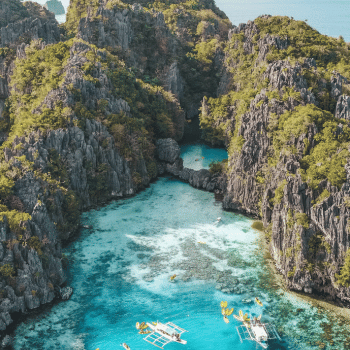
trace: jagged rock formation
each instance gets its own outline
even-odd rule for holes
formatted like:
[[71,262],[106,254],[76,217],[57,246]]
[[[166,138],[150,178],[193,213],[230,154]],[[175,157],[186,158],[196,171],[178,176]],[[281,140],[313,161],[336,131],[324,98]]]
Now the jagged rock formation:
[[[60,32],[58,28],[58,24],[53,14],[38,4],[30,1],[26,2],[24,6],[17,1],[15,1],[9,6],[5,0],[1,5],[4,18],[1,27],[1,46],[14,46],[17,42],[21,43],[25,41],[28,43],[32,40],[36,40],[41,39],[48,44],[54,43],[60,41]],[[16,15],[12,15],[11,10],[14,6],[17,11]]]
[[336,107],[335,116],[337,118],[342,118],[348,120],[350,120],[350,96],[344,95],[340,95],[338,99]]
[[[36,5],[23,5],[16,1],[2,1],[0,11],[2,48],[0,54],[0,136],[9,136],[0,153],[0,292],[0,330],[11,323],[11,312],[29,310],[54,300],[56,290],[65,280],[62,264],[61,243],[71,238],[78,227],[81,211],[113,199],[131,195],[142,189],[160,174],[171,174],[197,188],[225,194],[223,204],[226,209],[237,210],[263,219],[272,255],[291,288],[308,292],[323,292],[350,302],[349,287],[336,285],[339,273],[350,244],[348,236],[350,211],[349,129],[347,122],[349,116],[348,75],[336,73],[346,51],[331,42],[332,50],[306,42],[316,34],[305,24],[295,23],[290,19],[265,16],[233,28],[211,0],[200,0],[196,11],[187,2],[171,1],[156,9],[147,9],[151,1],[143,0],[139,5],[126,2],[74,0],[70,6],[66,31],[61,33],[51,14]],[[191,120],[197,113],[202,100],[201,124],[204,138],[209,142],[229,146],[228,174],[219,175],[207,170],[196,171],[184,168],[177,143],[183,136],[185,116]],[[297,30],[298,35],[288,35],[276,29],[290,27]],[[331,74],[327,67],[328,62],[335,62]],[[306,57],[305,52],[312,52],[314,57]],[[67,41],[66,33],[74,38]]]
[[[32,135],[29,142],[26,142],[24,138],[16,138],[13,144],[13,151],[5,147],[5,161],[9,162],[13,157],[18,156],[25,155],[28,160],[34,162],[34,168],[40,169],[44,172],[48,171],[47,166],[50,161],[49,153],[55,150],[69,171],[69,181],[71,185],[71,189],[75,192],[81,201],[82,209],[90,208],[96,201],[96,199],[92,199],[89,190],[88,178],[89,176],[88,172],[94,174],[101,165],[105,165],[106,168],[103,173],[106,189],[106,194],[104,198],[99,198],[99,202],[104,199],[105,200],[134,194],[136,190],[136,186],[133,182],[131,169],[127,162],[121,157],[111,141],[112,137],[101,123],[93,120],[87,120],[86,125],[86,133],[78,127],[71,127],[64,131],[63,130],[51,131],[47,136],[43,137]],[[150,180],[147,174],[145,163],[143,161],[138,167],[140,170],[144,186],[148,185]],[[54,218],[55,222],[59,224],[64,224],[64,219],[62,214],[58,212]],[[27,184],[20,182],[18,191],[24,191]],[[24,145],[20,151],[14,150],[17,144]],[[63,238],[67,239],[71,231],[66,231]],[[101,145],[106,139],[108,143],[107,147]],[[54,206],[58,208],[63,204],[58,203]],[[86,169],[86,164],[90,164],[89,169]],[[24,197],[22,201],[27,202]]]
[[50,0],[46,2],[44,6],[47,10],[55,14],[56,15],[63,15],[65,14],[65,10],[61,2],[62,1],[56,0]]
[[[128,9],[120,9],[117,6],[110,10],[102,6],[98,8],[95,16],[88,15],[80,20],[78,28],[77,37],[93,44],[101,48],[107,47],[113,50],[122,50],[122,55],[130,66],[149,77],[147,74],[155,76],[155,71],[159,72],[156,78],[162,83],[166,90],[172,93],[179,99],[183,97],[184,81],[177,66],[176,62],[171,63],[171,58],[175,55],[178,48],[178,44],[175,38],[171,34],[164,21],[164,15],[159,12],[145,12],[141,6],[135,5]],[[178,126],[175,137],[178,141],[182,138],[184,130],[184,120],[182,116],[176,123]],[[145,24],[147,27],[143,33]]]
[[54,20],[56,16],[45,7],[35,2],[29,1],[25,1],[27,2],[23,3],[24,6],[27,10],[30,17],[38,18],[44,21]]
[[81,19],[79,23],[77,37],[92,43],[101,48],[109,46],[113,48],[121,47],[124,50],[128,50],[132,39],[133,33],[131,23],[131,17],[127,8],[121,11],[115,10],[108,10],[100,6],[96,15],[100,16],[101,20],[95,20],[95,18],[87,17]]
[[3,0],[0,4],[0,26],[1,28],[6,26],[9,24],[30,16],[26,8],[21,4],[19,0]]
[[[345,136],[349,114],[349,98],[346,94],[347,78],[334,71],[331,77],[327,72],[327,58],[318,56],[298,58],[291,63],[293,55],[293,38],[272,34],[275,30],[274,25],[279,22],[281,27],[287,28],[291,23],[290,19],[264,16],[230,30],[228,49],[226,55],[226,71],[219,86],[220,99],[214,102],[203,99],[201,121],[205,132],[204,136],[212,143],[224,142],[230,148],[229,171],[226,193],[223,204],[225,208],[239,211],[262,218],[271,253],[278,269],[283,273],[290,288],[308,293],[318,292],[350,302],[348,286],[339,284],[337,279],[350,244],[348,237],[350,211],[348,205],[350,178],[348,161],[349,139]],[[332,53],[333,60],[341,67],[342,47]],[[233,104],[227,98],[219,114],[217,106],[231,90]],[[246,68],[254,79],[249,86],[249,79],[242,79]],[[300,48],[309,46],[307,39],[301,39],[298,44]],[[325,125],[332,125],[333,134],[325,135]],[[328,153],[326,158],[320,155],[320,151],[324,146]],[[321,35],[305,27],[311,36]],[[336,142],[338,146],[332,152],[330,142]],[[336,166],[333,162],[332,158],[340,159]],[[322,121],[314,116],[323,114]]]
[[[23,244],[16,240],[16,236],[11,231],[5,218],[0,224],[1,236],[2,242],[12,242],[7,247],[1,244],[1,262],[2,266],[9,264],[18,264],[16,283],[11,285],[12,277],[8,277],[1,282],[2,298],[0,317],[0,330],[5,330],[8,325],[12,323],[10,313],[36,308],[40,305],[51,302],[55,298],[54,287],[57,284],[61,284],[66,280],[63,272],[61,262],[62,255],[60,247],[56,248],[57,240],[53,232],[48,233],[52,226],[47,227],[46,224],[51,223],[46,208],[42,208],[38,204],[34,206],[32,213],[32,220],[26,227],[26,235],[45,233],[51,235],[49,240],[46,235],[45,242],[47,242],[40,253],[42,257],[45,257],[45,268],[43,268],[42,263],[37,251],[29,246],[29,244]],[[29,186],[38,185],[29,175],[22,182]]]
[[113,49],[121,49],[128,53],[125,57],[129,64],[145,74],[150,74],[154,75],[155,70],[159,71],[158,78],[162,81],[165,88],[181,99],[184,87],[184,81],[181,76],[176,62],[171,63],[171,58],[175,56],[180,44],[176,40],[172,35],[165,23],[164,16],[161,12],[145,12],[141,5],[134,4],[130,9],[122,9],[115,7],[110,10],[102,6],[98,8],[95,16],[88,16],[81,19],[79,23],[77,37],[96,45],[101,48],[105,47],[109,47]]
[[171,64],[168,71],[165,76],[165,86],[167,90],[172,92],[176,97],[180,99],[183,97],[184,89],[184,82],[182,77],[181,76],[177,61],[175,61],[175,62]]
[[[1,3],[0,19],[3,15],[2,25],[0,27],[0,40],[3,50],[0,56],[0,122],[4,120],[5,105],[5,101],[9,96],[10,90],[9,86],[10,82],[10,77],[13,72],[15,58],[25,58],[25,49],[32,40],[43,40],[42,47],[47,44],[52,44],[60,41],[60,31],[54,15],[38,4],[30,1],[26,2],[23,7],[18,0],[9,2],[5,1]],[[6,133],[0,130],[0,145],[6,140]],[[12,11],[16,11],[15,15]]]
[[[66,281],[62,266],[65,261],[61,248],[62,242],[71,238],[79,227],[79,215],[81,211],[113,199],[131,195],[148,185],[157,175],[153,141],[156,135],[170,136],[181,140],[184,126],[184,115],[175,96],[151,85],[136,80],[120,60],[108,52],[97,50],[80,40],[57,44],[61,39],[61,34],[54,18],[34,5],[25,12],[25,18],[1,28],[1,40],[3,48],[1,60],[0,103],[0,137],[11,135],[5,146],[1,149],[0,231],[1,235],[0,254],[0,330],[4,330],[12,321],[10,314],[14,312],[24,312],[50,302],[58,295],[59,287]],[[61,67],[53,75],[60,80],[50,85],[37,95],[37,89],[48,81],[43,80],[36,86],[33,79],[44,79],[44,72],[50,71],[55,64]],[[17,136],[12,131],[13,121],[22,117],[26,120],[32,118],[29,127],[33,132],[25,130]],[[35,73],[27,82],[20,69],[26,70],[28,60],[35,60]],[[63,121],[62,116],[66,119],[60,128],[47,126],[58,118]],[[169,82],[176,79],[176,67],[171,70]],[[37,100],[23,101],[23,96],[36,96]],[[45,125],[37,128],[33,127],[40,120],[46,120]],[[81,29],[82,36],[89,39],[89,31]],[[33,18],[38,10],[41,17]],[[28,114],[22,114],[23,108],[28,110]],[[49,57],[50,67],[44,62]],[[127,80],[118,81],[120,75]],[[116,41],[115,47],[123,43]],[[129,103],[120,96],[128,98]],[[130,100],[130,91],[134,98]]]
[[35,40],[42,39],[48,44],[57,43],[60,39],[60,33],[57,24],[56,20],[43,21],[37,18],[30,17],[21,21],[9,24],[7,27],[1,27],[1,45],[3,46],[10,45],[16,43],[20,37],[27,37],[28,42]]
[[[222,56],[222,52],[218,44],[220,40],[225,40],[230,25],[225,15],[217,9],[213,2],[200,0],[200,8],[211,9],[213,18],[212,23],[205,21],[188,5],[178,4],[178,8],[174,9],[171,7],[163,12],[148,9],[149,1],[143,1],[139,4],[127,1],[113,6],[107,1],[102,1],[97,5],[85,8],[74,0],[67,15],[68,28],[77,32],[77,36],[99,47],[106,47],[117,52],[121,55],[128,64],[138,70],[140,77],[152,78],[159,81],[163,87],[178,97],[187,118],[190,119],[198,115],[198,109],[204,94],[215,94],[218,82],[216,75],[222,67],[222,62],[217,58]],[[194,44],[199,44],[204,51],[207,41],[211,46],[210,58],[195,58],[197,48]],[[76,17],[73,21],[72,14],[81,19],[76,29]],[[213,72],[208,69],[209,65],[214,67]],[[191,59],[188,54],[191,50],[193,54]]]
[[347,84],[347,79],[338,73],[336,71],[334,75],[332,75],[330,83],[331,83],[331,96],[336,99],[339,98],[342,94],[342,90],[343,84]]

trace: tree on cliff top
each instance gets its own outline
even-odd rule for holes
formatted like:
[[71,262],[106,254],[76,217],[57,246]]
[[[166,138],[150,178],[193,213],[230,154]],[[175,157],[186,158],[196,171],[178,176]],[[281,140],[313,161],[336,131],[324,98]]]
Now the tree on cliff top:
[[343,266],[340,271],[340,274],[335,274],[336,280],[337,278],[337,283],[341,285],[346,287],[350,287],[350,249],[348,249],[346,253],[345,261]]
[[[69,32],[74,32],[78,29],[79,20],[87,15],[88,7],[90,8],[92,16],[100,5],[110,9],[117,7],[123,8],[127,8],[134,4],[134,0],[94,0],[71,0],[67,13],[66,27]],[[171,5],[176,5],[180,6],[183,5],[187,8],[197,11],[204,10],[211,10],[214,14],[222,19],[228,19],[224,12],[217,7],[214,0],[139,0],[138,2],[145,8],[153,8],[163,12],[165,10],[170,9]]]

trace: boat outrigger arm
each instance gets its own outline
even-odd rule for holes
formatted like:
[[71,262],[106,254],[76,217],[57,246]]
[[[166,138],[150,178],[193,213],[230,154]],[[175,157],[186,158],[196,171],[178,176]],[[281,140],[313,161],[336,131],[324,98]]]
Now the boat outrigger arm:
[[187,344],[187,341],[180,338],[182,333],[187,332],[187,331],[181,328],[170,322],[163,324],[159,322],[155,323],[155,324],[147,322],[148,327],[153,331],[143,339],[156,347],[163,349],[164,346],[172,342],[183,344]]
[[240,326],[236,327],[239,336],[241,341],[248,340],[254,341],[256,342],[265,349],[269,348],[268,347],[268,340],[276,339],[281,340],[281,339],[275,328],[272,324],[264,324],[257,320],[249,322],[244,322],[244,324]]

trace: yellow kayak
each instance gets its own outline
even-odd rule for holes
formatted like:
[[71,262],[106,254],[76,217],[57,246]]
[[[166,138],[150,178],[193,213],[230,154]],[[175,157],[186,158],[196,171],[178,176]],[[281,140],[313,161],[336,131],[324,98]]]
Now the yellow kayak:
[[120,344],[122,345],[124,349],[129,350],[130,350],[130,347],[125,343]]
[[226,308],[228,304],[227,301],[221,301],[220,305],[222,309],[223,308]]
[[263,304],[256,296],[255,301],[259,306],[263,306]]
[[243,322],[243,318],[237,315],[233,315],[234,318],[239,321]]
[[228,317],[229,316],[233,313],[234,309],[235,308],[228,309],[228,307],[225,311],[225,313]]

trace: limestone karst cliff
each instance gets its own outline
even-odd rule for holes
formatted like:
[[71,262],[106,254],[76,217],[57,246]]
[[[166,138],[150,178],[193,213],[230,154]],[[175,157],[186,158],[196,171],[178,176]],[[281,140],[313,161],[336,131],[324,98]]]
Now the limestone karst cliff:
[[[79,216],[82,211],[120,197],[133,195],[165,171],[165,164],[158,159],[157,139],[182,140],[186,119],[199,114],[198,108],[204,95],[214,95],[219,79],[197,91],[190,77],[197,76],[200,82],[209,81],[213,73],[209,68],[214,66],[216,74],[222,67],[222,53],[218,45],[227,35],[231,23],[210,1],[201,3],[202,14],[198,16],[192,6],[181,6],[192,26],[188,34],[184,29],[187,21],[181,21],[181,33],[177,33],[178,5],[165,7],[163,12],[136,4],[103,1],[95,2],[95,6],[87,7],[78,15],[80,3],[72,0],[67,24],[59,26],[51,13],[39,5],[31,2],[23,4],[16,0],[2,3],[1,47],[0,158],[0,281],[1,285],[0,330],[4,330],[12,322],[11,313],[24,312],[52,301],[66,280],[62,266],[67,262],[61,250],[62,243],[70,239],[79,228]],[[195,49],[202,40],[212,40],[217,35],[208,56],[200,57],[200,50]],[[176,22],[170,27],[167,21],[168,17]],[[196,30],[199,23],[202,30],[197,34]]]
[[[35,308],[54,299],[57,288],[66,281],[62,265],[66,262],[61,250],[62,243],[72,238],[79,226],[79,216],[82,211],[110,200],[134,194],[166,171],[197,187],[225,194],[223,205],[227,209],[241,211],[262,219],[272,255],[290,287],[307,292],[318,291],[350,302],[346,259],[349,255],[348,218],[350,214],[349,169],[349,46],[343,40],[324,37],[305,24],[285,17],[260,17],[256,21],[234,27],[212,0],[139,2],[109,0],[71,0],[66,24],[60,26],[51,14],[39,4],[1,1],[0,15],[1,35],[0,62],[0,285],[0,331],[11,323],[11,313]],[[197,172],[183,168],[176,142],[182,139],[187,120],[198,115],[200,106],[203,138],[214,145],[226,145],[229,151],[229,161],[210,169]]]
[[253,21],[230,30],[225,59],[226,72],[222,77],[218,99],[204,99],[202,103],[201,123],[206,140],[215,144],[227,144],[229,151],[228,184],[224,202],[224,208],[241,211],[262,219],[272,255],[279,270],[283,273],[290,288],[310,293],[315,292],[349,301],[349,278],[347,263],[342,267],[349,258],[349,168],[348,164],[350,139],[348,113],[350,65],[349,45],[342,40],[323,36],[305,24],[286,17],[263,16]]

